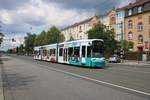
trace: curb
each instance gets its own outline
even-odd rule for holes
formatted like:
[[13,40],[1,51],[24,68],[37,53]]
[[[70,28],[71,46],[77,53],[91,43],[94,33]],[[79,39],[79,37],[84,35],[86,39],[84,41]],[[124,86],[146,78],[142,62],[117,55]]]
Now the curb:
[[4,94],[3,87],[2,76],[1,67],[2,65],[0,63],[0,100],[4,100],[4,95],[3,92]]

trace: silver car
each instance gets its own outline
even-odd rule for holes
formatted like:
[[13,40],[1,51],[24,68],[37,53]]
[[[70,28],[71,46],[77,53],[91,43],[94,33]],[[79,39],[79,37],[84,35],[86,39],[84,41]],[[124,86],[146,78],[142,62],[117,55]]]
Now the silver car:
[[112,63],[119,63],[121,61],[119,56],[115,54],[113,55],[109,58],[109,62]]

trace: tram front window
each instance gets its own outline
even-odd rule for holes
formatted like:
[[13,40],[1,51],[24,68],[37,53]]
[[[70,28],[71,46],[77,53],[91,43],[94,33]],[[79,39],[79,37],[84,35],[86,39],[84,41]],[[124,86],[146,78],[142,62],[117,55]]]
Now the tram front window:
[[93,41],[92,46],[92,57],[95,58],[99,58],[103,57],[103,43],[100,41]]

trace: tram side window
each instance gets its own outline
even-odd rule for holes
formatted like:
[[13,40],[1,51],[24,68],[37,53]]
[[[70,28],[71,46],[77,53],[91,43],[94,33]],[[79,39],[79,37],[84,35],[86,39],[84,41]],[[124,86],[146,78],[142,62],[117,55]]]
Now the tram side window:
[[52,54],[52,49],[50,49],[50,57]]
[[87,57],[91,57],[91,46],[87,46]]
[[78,56],[79,58],[80,52],[80,47],[75,47],[74,50],[74,55]]
[[82,46],[82,57],[85,57],[85,46]]
[[73,48],[72,47],[68,49],[68,55],[71,56],[73,55]]
[[55,57],[55,49],[53,49],[53,53]]
[[41,50],[39,50],[38,53],[38,55],[41,55]]
[[47,51],[44,49],[43,52],[43,56],[46,56]]
[[63,48],[60,48],[59,51],[59,56],[62,56],[63,52]]

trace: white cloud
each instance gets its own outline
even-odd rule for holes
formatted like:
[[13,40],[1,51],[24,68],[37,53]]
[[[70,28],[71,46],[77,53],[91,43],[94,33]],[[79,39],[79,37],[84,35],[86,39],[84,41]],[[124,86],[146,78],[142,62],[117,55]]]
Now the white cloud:
[[135,2],[135,0],[122,0],[121,3],[119,3],[117,7],[122,7],[128,5],[130,3]]
[[14,48],[20,45],[21,44],[23,44],[24,40],[24,38],[20,35],[16,35],[13,37],[15,40],[15,42],[12,41],[12,37],[4,37],[4,38],[3,42],[1,46],[1,50],[6,50],[12,48]]
[[12,24],[13,22],[13,18],[14,16],[12,12],[5,10],[0,10],[0,19],[2,23],[7,24]]
[[[77,9],[66,9],[60,8],[57,4],[53,3],[47,3],[42,1],[44,0],[30,0],[30,1],[26,3],[21,6],[17,7],[18,8],[13,10],[8,9],[2,10],[0,8],[0,20],[5,25],[4,29],[9,31],[9,37],[12,37],[16,39],[16,42],[6,41],[4,41],[3,45],[3,49],[5,45],[6,45],[8,49],[8,45],[11,47],[18,46],[18,45],[23,43],[23,33],[26,32],[33,31],[31,32],[38,33],[43,30],[47,30],[49,28],[53,25],[57,26],[58,27],[63,27],[74,23],[87,18],[90,16],[94,15],[94,13],[93,11],[87,12],[82,10],[78,11]],[[11,32],[15,33],[16,30],[16,36],[10,34]],[[30,29],[30,27],[33,27],[31,31]],[[19,32],[20,34],[17,33]],[[21,31],[22,29],[22,33]],[[8,28],[10,29],[7,29]]]

